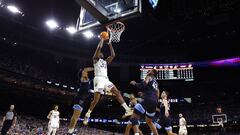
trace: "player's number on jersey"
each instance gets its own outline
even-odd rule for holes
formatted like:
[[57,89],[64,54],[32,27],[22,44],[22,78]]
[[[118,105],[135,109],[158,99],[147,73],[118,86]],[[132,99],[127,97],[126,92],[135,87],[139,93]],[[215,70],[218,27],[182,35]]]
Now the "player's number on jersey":
[[105,62],[101,62],[100,67],[103,68],[107,68],[107,64]]
[[157,82],[153,82],[152,87],[156,90],[158,90],[158,83]]

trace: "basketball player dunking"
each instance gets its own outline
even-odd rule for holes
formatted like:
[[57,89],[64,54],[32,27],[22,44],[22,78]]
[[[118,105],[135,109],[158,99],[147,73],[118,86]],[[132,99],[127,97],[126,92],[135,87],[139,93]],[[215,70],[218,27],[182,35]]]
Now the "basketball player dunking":
[[107,65],[110,64],[115,57],[115,53],[113,47],[111,43],[108,44],[109,48],[110,48],[111,56],[109,56],[105,61],[103,58],[104,56],[102,52],[101,51],[105,39],[101,38],[94,55],[93,57],[94,69],[95,76],[94,79],[94,98],[90,105],[90,106],[87,113],[86,112],[85,117],[83,123],[85,125],[89,124],[88,123],[88,119],[90,118],[91,111],[92,112],[96,105],[98,103],[102,93],[103,95],[104,93],[104,91],[109,91],[116,95],[116,98],[117,100],[125,110],[126,111],[125,115],[128,116],[132,115],[132,111],[128,106],[124,100],[120,92],[116,87],[110,80],[109,82],[107,71]]
[[71,134],[74,132],[74,129],[80,116],[83,109],[83,104],[84,102],[87,98],[89,94],[88,95],[90,88],[90,80],[88,76],[88,73],[94,70],[92,67],[86,67],[88,68],[84,68],[81,72],[80,71],[81,75],[79,75],[80,81],[80,89],[78,93],[77,94],[77,98],[76,96],[74,103],[76,104],[73,107],[73,109],[74,111],[72,116],[71,119],[68,129],[68,133]]
[[47,135],[51,135],[52,132],[52,135],[55,135],[57,131],[57,130],[59,127],[60,123],[59,116],[60,114],[58,110],[58,105],[55,105],[54,108],[54,110],[50,111],[47,117],[49,120],[48,127],[48,131]]

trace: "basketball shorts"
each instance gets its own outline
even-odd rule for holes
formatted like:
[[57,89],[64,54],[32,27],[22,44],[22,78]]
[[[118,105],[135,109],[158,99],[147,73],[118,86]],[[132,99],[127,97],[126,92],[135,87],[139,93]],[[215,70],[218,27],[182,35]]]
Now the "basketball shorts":
[[157,104],[157,102],[150,102],[152,103],[144,101],[143,102],[139,104],[139,103],[135,105],[134,112],[135,113],[139,115],[144,115],[151,119],[153,119],[155,115]]
[[159,129],[163,127],[164,127],[166,131],[172,131],[172,128],[171,121],[170,117],[162,116],[159,117],[159,121],[160,122],[156,123],[156,127]]
[[95,77],[94,80],[94,92],[98,92],[102,94],[104,94],[106,92],[110,92],[111,90],[114,86],[114,84],[110,81],[109,80],[107,77]]
[[185,128],[180,128],[179,131],[179,135],[187,135],[187,129]]

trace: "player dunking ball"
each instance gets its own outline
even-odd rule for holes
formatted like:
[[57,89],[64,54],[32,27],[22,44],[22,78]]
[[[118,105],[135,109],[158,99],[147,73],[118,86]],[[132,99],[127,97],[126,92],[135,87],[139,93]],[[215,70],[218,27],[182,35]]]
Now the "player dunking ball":
[[109,91],[116,95],[116,98],[117,100],[122,106],[125,110],[126,111],[125,115],[128,116],[132,115],[132,111],[128,106],[124,100],[120,92],[112,82],[108,79],[107,67],[108,63],[109,65],[115,57],[115,53],[112,45],[109,41],[108,47],[109,46],[111,54],[108,58],[104,60],[103,58],[104,56],[101,50],[103,46],[104,40],[107,40],[108,37],[102,37],[102,35],[101,34],[101,39],[98,45],[93,57],[94,69],[95,76],[94,79],[94,98],[90,105],[90,106],[87,113],[86,112],[85,117],[83,123],[85,125],[89,124],[88,123],[88,119],[90,118],[91,111],[92,112],[96,105],[98,103],[102,93],[103,95],[104,93],[104,91]]
[[187,126],[186,128],[187,125],[186,120],[180,112],[179,117],[179,131],[178,135],[187,135]]
[[141,104],[136,104],[135,107],[134,112],[130,119],[129,123],[132,124],[134,132],[134,135],[140,135],[139,126],[140,125],[139,120],[141,115],[145,115],[145,119],[147,124],[150,128],[154,135],[158,135],[157,129],[152,121],[152,119],[155,115],[156,109],[158,102],[159,93],[158,84],[156,80],[157,71],[153,69],[148,72],[146,77],[143,82],[139,83],[134,82],[136,81],[131,81],[130,84],[135,86],[139,88],[143,93],[143,102],[139,103]]
[[81,75],[79,75],[80,79],[80,89],[78,93],[77,94],[77,98],[76,96],[74,103],[75,101],[75,105],[73,107],[73,115],[72,115],[70,123],[68,129],[68,133],[71,134],[74,132],[74,129],[80,116],[83,109],[83,104],[84,102],[87,98],[89,94],[88,93],[90,89],[90,80],[88,76],[88,73],[94,70],[94,68],[90,67],[86,67],[88,68],[84,68],[81,72]]
[[52,135],[50,134],[55,135],[57,131],[57,130],[59,127],[60,123],[59,116],[60,114],[58,110],[58,105],[55,105],[54,108],[54,110],[50,111],[47,117],[49,120],[48,127],[48,131],[47,135]]

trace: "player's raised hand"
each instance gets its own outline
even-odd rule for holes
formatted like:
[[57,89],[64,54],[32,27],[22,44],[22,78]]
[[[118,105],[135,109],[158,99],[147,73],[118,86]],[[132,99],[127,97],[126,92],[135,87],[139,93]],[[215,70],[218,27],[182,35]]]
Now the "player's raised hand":
[[135,86],[136,84],[136,80],[135,82],[134,80],[130,82],[130,84]]

